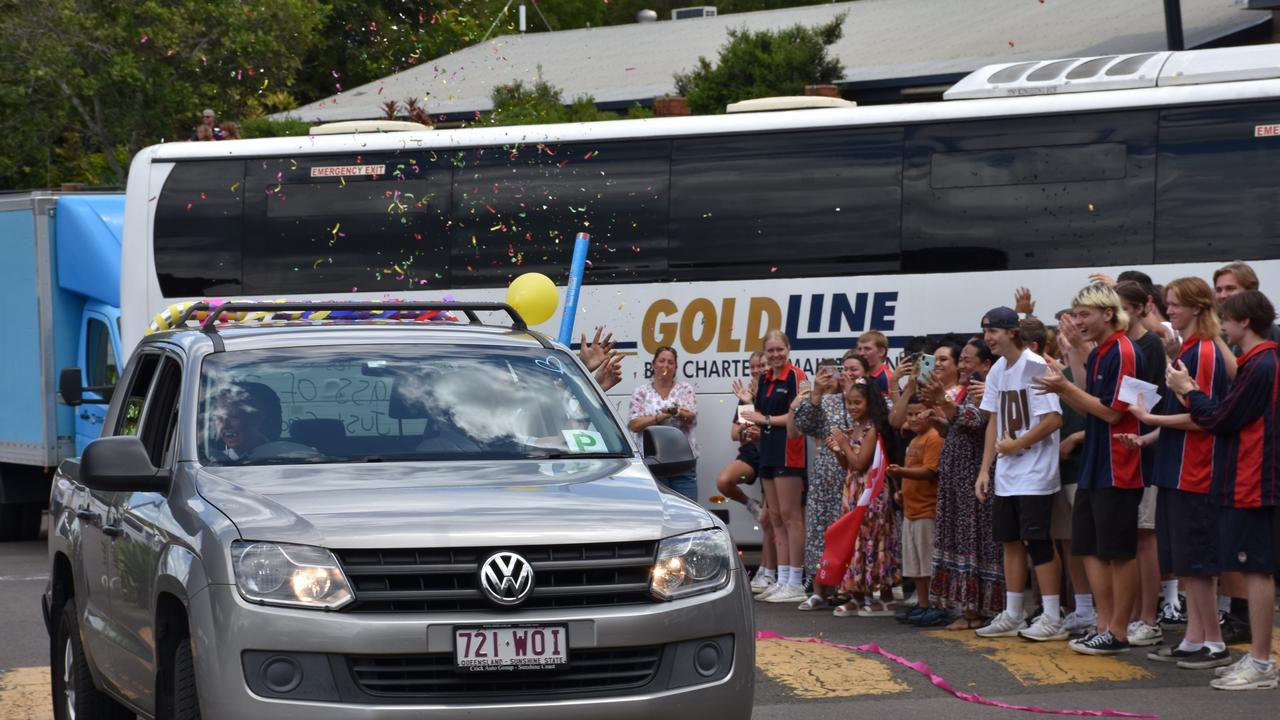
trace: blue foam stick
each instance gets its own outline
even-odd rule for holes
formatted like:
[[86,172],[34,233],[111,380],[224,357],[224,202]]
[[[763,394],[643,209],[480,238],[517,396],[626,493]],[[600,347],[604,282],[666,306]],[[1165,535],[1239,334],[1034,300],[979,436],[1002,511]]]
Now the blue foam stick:
[[580,231],[576,236],[569,277],[565,298],[559,340],[563,344],[568,346],[571,342],[581,286],[583,278],[590,238],[589,234]]

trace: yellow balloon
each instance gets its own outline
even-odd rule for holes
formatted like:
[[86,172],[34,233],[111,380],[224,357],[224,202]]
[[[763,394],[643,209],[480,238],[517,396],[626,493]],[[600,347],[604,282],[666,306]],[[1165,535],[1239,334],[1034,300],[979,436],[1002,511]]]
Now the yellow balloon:
[[506,302],[514,308],[529,325],[539,325],[552,317],[558,304],[558,296],[554,282],[543,274],[534,272],[524,274],[518,277],[510,284],[506,296]]

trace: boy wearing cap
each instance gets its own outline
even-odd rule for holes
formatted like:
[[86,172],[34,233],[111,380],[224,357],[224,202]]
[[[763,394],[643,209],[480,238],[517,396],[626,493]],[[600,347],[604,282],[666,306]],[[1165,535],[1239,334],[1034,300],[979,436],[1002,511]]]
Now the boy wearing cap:
[[1086,415],[1084,446],[1073,514],[1073,554],[1084,558],[1086,571],[1097,604],[1098,632],[1068,644],[1075,652],[1094,655],[1111,655],[1130,651],[1127,629],[1138,583],[1137,550],[1138,510],[1145,486],[1139,449],[1127,445],[1121,435],[1139,433],[1138,420],[1128,412],[1128,405],[1117,397],[1124,376],[1141,377],[1143,358],[1135,343],[1126,336],[1128,318],[1115,291],[1107,285],[1095,284],[1080,290],[1072,301],[1072,318],[1083,341],[1098,344],[1086,357],[1074,344],[1070,354],[1072,381],[1055,368],[1034,383],[1039,392],[1058,394],[1066,404]]
[[[1060,567],[1050,533],[1055,496],[1060,488],[1059,469],[1058,430],[1061,424],[1061,410],[1057,396],[1033,393],[1032,380],[1044,375],[1048,369],[1044,360],[1025,345],[1016,311],[1000,306],[986,313],[981,322],[985,342],[998,358],[988,374],[980,409],[993,420],[987,424],[985,448],[974,492],[984,503],[994,490],[992,502],[992,524],[994,539],[1002,543],[1006,593],[1006,609],[975,634],[984,637],[1020,636],[1035,641],[1061,640],[1067,637],[1060,610]],[[1027,554],[1034,564],[1045,610],[1030,628],[1025,624],[1024,593],[1027,583]],[[994,489],[991,469],[994,462]]]

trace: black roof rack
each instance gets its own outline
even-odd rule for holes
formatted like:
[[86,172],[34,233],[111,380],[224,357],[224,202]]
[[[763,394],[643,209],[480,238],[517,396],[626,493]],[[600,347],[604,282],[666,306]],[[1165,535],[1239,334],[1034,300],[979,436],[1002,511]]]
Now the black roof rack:
[[[173,325],[180,328],[199,312],[209,312],[200,329],[214,340],[217,351],[223,349],[217,326],[220,317],[227,314],[245,312],[277,313],[282,312],[375,312],[419,313],[437,311],[463,314],[471,325],[482,325],[476,312],[504,312],[511,318],[511,329],[530,333],[544,348],[551,349],[552,345],[541,333],[530,331],[524,320],[516,310],[506,303],[486,302],[448,302],[386,301],[324,301],[320,302],[228,302],[215,307],[206,302],[193,303]],[[363,318],[374,320],[386,318]]]

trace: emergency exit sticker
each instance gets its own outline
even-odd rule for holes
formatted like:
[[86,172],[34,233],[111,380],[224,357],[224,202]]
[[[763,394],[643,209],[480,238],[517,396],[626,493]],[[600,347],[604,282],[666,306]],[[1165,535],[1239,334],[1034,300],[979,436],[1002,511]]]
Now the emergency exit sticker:
[[1263,125],[1255,126],[1255,137],[1280,137],[1280,124],[1271,124],[1267,125]]
[[562,434],[565,439],[569,451],[577,453],[600,452],[606,451],[603,437],[599,432],[583,429],[563,430]]
[[310,177],[345,177],[370,175],[371,176],[380,176],[386,174],[386,167],[383,163],[378,165],[325,166],[312,167],[310,171]]

